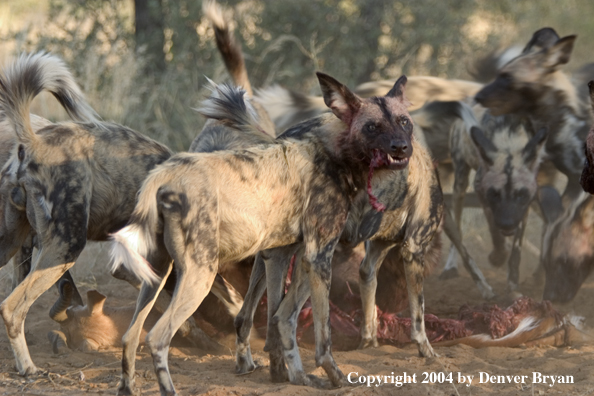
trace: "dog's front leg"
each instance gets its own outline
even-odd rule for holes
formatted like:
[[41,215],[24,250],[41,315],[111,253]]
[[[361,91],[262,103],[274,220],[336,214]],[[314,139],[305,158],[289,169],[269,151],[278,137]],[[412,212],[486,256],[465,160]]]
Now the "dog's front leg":
[[514,292],[518,289],[519,283],[519,267],[521,260],[521,251],[526,227],[527,219],[529,211],[526,211],[524,218],[521,223],[519,228],[517,229],[513,239],[513,243],[511,253],[508,259],[508,292]]
[[258,303],[266,289],[266,268],[265,263],[260,254],[257,254],[255,259],[250,278],[248,290],[245,296],[243,305],[234,320],[234,324],[236,331],[236,374],[243,374],[250,373],[256,369],[256,365],[253,360],[249,339],[255,313]]
[[417,344],[420,356],[427,357],[432,357],[437,355],[431,346],[426,335],[424,320],[424,301],[423,286],[424,280],[423,265],[424,253],[419,246],[415,245],[410,238],[404,245],[402,249],[409,302],[411,317],[411,340]]
[[365,245],[366,249],[366,253],[359,270],[359,282],[363,311],[363,322],[361,325],[361,341],[358,347],[360,349],[379,346],[377,339],[377,312],[375,306],[375,298],[377,286],[377,273],[390,249],[395,246],[395,242],[375,240],[377,241],[367,241]]

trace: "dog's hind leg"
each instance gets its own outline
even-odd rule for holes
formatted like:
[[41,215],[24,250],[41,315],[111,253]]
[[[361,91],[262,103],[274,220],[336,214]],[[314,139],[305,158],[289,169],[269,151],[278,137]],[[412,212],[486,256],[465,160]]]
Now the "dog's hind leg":
[[314,321],[314,325],[316,345],[316,366],[320,366],[324,369],[333,385],[339,387],[347,383],[346,378],[336,364],[331,351],[331,336],[329,304],[329,294],[332,270],[331,263],[333,254],[338,238],[337,238],[315,250],[309,250],[306,245],[305,259],[304,263],[312,265],[308,272],[311,291],[311,298]]
[[[285,286],[285,281],[290,263],[295,254],[295,267],[301,261],[303,249],[299,249],[302,244],[294,244],[261,252],[261,254],[266,266],[267,302],[268,323],[270,324],[283,299]],[[289,376],[285,363],[281,337],[278,326],[274,326],[268,325],[267,330],[266,344],[264,350],[269,353],[270,365],[270,374],[272,382],[283,382],[288,380]]]
[[[181,213],[175,208],[164,213],[164,239],[167,250],[174,259],[177,281],[170,305],[147,336],[146,341],[151,353],[160,390],[162,395],[177,395],[168,369],[168,355],[169,347],[172,337],[179,328],[197,309],[210,290],[218,270],[218,232],[207,232],[203,225],[192,225],[194,229],[188,233],[181,226]],[[217,224],[214,218],[217,213],[216,209],[210,219],[209,224]],[[212,212],[205,209],[199,212],[206,217]]]
[[378,241],[367,241],[365,245],[366,253],[359,269],[359,282],[363,311],[363,321],[361,325],[361,341],[358,347],[360,349],[379,346],[377,339],[377,312],[375,306],[375,298],[377,286],[377,274],[387,254],[391,248],[395,246],[395,243],[390,241]]
[[330,384],[327,381],[312,375],[305,374],[300,356],[296,337],[296,333],[299,313],[303,305],[310,296],[310,289],[305,268],[306,263],[302,262],[296,262],[290,287],[278,310],[269,323],[269,327],[277,327],[283,350],[284,358],[287,364],[288,374],[289,379],[292,384],[310,386],[318,388],[329,388]]
[[41,250],[33,266],[33,270],[29,274],[13,291],[0,306],[0,312],[4,320],[9,340],[11,344],[15,358],[18,372],[22,375],[34,375],[38,370],[32,361],[26,343],[24,331],[25,318],[30,306],[62,276],[66,270],[73,266],[76,259],[82,250],[82,246],[72,251],[68,245],[55,241],[49,241]]
[[423,286],[424,280],[423,265],[423,258],[424,254],[419,247],[416,246],[413,241],[409,239],[404,245],[402,249],[402,256],[404,260],[404,265],[411,316],[411,340],[417,344],[420,356],[427,357],[432,357],[436,355],[428,340],[425,330],[424,317],[424,303]]
[[235,318],[234,323],[236,331],[236,374],[244,374],[254,371],[256,367],[252,357],[249,337],[251,330],[256,309],[260,300],[266,289],[266,266],[260,254],[257,253],[249,282],[248,290],[245,296],[243,305]]
[[[90,201],[89,192],[82,188],[72,188],[72,186],[85,186],[85,180],[68,173],[69,178],[68,182],[71,187],[68,191],[67,197],[68,201],[60,201],[65,196],[61,194],[54,202],[48,200],[43,191],[38,191],[33,188],[27,192],[27,205],[31,207],[37,232],[42,242],[42,247],[35,261],[29,274],[13,291],[0,306],[0,313],[4,320],[9,340],[11,344],[15,358],[18,372],[22,375],[31,375],[38,371],[31,359],[25,338],[24,329],[26,314],[33,303],[46,291],[71,267],[85,246],[88,217],[88,208],[84,203]],[[28,232],[19,242],[19,247],[27,236]],[[59,209],[51,210],[52,206]],[[68,207],[72,210],[63,210]]]
[[18,284],[20,284],[29,273],[31,269],[32,257],[34,245],[33,240],[34,233],[30,233],[25,240],[22,245],[20,249],[13,258],[13,269],[12,290],[14,290]]
[[152,267],[158,271],[161,277],[161,281],[157,284],[142,283],[136,305],[135,312],[129,327],[122,339],[123,348],[122,361],[122,376],[117,393],[119,395],[133,395],[135,390],[135,371],[136,353],[139,343],[139,339],[146,319],[154,305],[172,270],[172,261],[170,257],[162,243],[158,238],[158,249],[147,258]]

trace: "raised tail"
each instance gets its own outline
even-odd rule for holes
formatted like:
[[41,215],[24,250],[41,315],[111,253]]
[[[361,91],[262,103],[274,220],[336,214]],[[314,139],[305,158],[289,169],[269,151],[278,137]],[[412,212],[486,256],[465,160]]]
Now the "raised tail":
[[214,30],[217,47],[222,56],[227,69],[236,85],[240,86],[251,96],[253,95],[252,88],[248,76],[241,46],[235,39],[229,19],[225,14],[221,6],[215,0],[208,0],[203,2],[203,12],[212,25]]
[[199,113],[208,118],[216,120],[228,127],[248,133],[257,134],[272,140],[272,136],[270,136],[260,124],[260,117],[258,112],[253,105],[250,98],[242,88],[228,84],[216,84],[209,80],[212,92],[209,98],[203,101],[200,107],[196,109]]
[[62,60],[49,54],[41,52],[36,54],[22,55],[13,63],[4,69],[0,74],[0,118],[4,115],[13,124],[18,140],[24,144],[30,144],[37,139],[31,125],[29,110],[31,102],[38,94],[44,90],[51,92],[64,108],[73,120],[98,123],[99,117],[86,101],[72,75]]
[[292,91],[278,85],[274,85],[257,91],[255,99],[268,113],[274,124],[277,131],[282,132],[288,128],[298,123],[317,116],[329,110],[321,96],[311,96]]
[[149,174],[139,192],[137,203],[128,225],[119,231],[111,235],[112,243],[110,254],[112,261],[111,273],[113,273],[121,264],[145,283],[158,283],[161,279],[154,271],[147,259],[156,249],[159,218],[157,199],[158,190],[164,183],[164,173],[156,170]]

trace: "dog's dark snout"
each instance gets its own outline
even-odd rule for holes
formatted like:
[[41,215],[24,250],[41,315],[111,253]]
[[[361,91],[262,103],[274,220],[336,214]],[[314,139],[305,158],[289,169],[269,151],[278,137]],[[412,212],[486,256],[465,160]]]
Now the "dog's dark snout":
[[407,152],[409,148],[409,143],[404,140],[398,139],[400,140],[392,140],[390,146],[391,154],[394,155],[401,155],[406,153]]

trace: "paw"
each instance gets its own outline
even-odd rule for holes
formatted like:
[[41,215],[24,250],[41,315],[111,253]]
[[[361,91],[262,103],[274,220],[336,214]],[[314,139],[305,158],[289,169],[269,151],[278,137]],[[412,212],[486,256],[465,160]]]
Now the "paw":
[[375,348],[379,347],[379,344],[376,337],[372,338],[362,338],[357,349]]
[[29,377],[37,375],[43,375],[45,372],[39,369],[34,365],[33,364],[26,367],[17,367],[17,370],[20,375],[25,377]]
[[440,280],[445,280],[449,279],[456,278],[459,276],[458,269],[456,268],[451,268],[443,270],[439,277]]
[[289,377],[288,372],[283,359],[276,359],[271,356],[270,363],[270,371],[271,381],[274,383],[283,383],[289,381]]
[[434,357],[438,357],[439,355],[434,351],[432,347],[428,341],[419,344],[418,345],[419,356],[422,357],[429,358]]
[[134,385],[132,384],[126,384],[123,382],[121,382],[117,390],[116,396],[136,396],[140,395],[140,390],[136,389],[134,389]]
[[303,372],[298,372],[295,378],[291,383],[295,385],[307,386],[319,389],[332,389],[332,386],[330,382],[310,374],[306,374]]
[[495,267],[501,267],[507,262],[508,252],[504,250],[494,250],[489,254],[488,258],[491,265]]
[[243,375],[251,373],[261,367],[261,366],[256,363],[252,360],[251,354],[244,356],[236,356],[236,369],[235,371],[237,375]]

